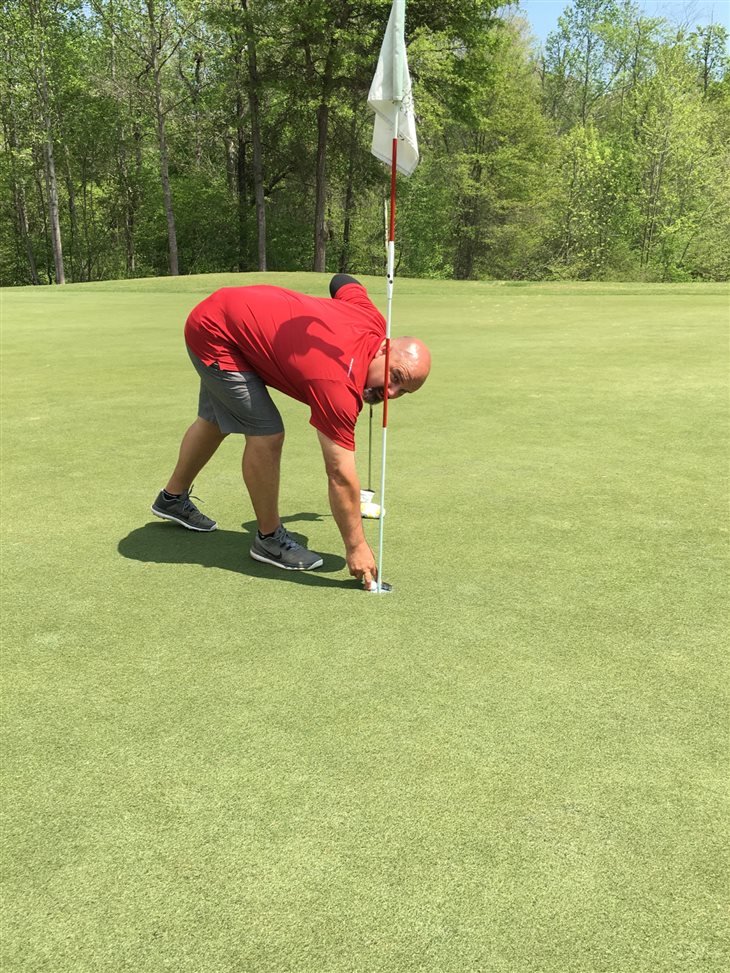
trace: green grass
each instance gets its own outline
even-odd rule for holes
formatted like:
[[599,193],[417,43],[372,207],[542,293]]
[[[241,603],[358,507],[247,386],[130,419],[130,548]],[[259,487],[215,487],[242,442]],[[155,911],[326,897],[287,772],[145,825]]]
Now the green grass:
[[[599,973],[700,973],[727,970],[727,709],[728,293],[724,286],[538,285],[397,281],[394,333],[417,333],[433,347],[434,369],[426,389],[393,405],[389,442],[385,576],[396,588],[391,596],[366,595],[348,580],[314,432],[303,405],[278,397],[288,428],[281,503],[289,527],[326,558],[319,573],[287,575],[248,558],[252,514],[240,480],[240,441],[232,436],[200,477],[195,490],[221,529],[196,536],[154,519],[148,508],[175,461],[180,436],[194,415],[196,383],[180,335],[187,310],[218,285],[242,279],[220,276],[3,291],[3,824],[5,902],[0,959],[2,973]],[[327,278],[292,274],[272,280],[324,295]],[[358,432],[361,472],[366,470],[367,421]],[[367,281],[381,306],[382,282]]]

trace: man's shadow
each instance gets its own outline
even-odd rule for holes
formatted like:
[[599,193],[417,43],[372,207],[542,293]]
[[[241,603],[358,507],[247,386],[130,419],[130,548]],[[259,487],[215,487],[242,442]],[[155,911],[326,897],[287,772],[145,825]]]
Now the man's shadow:
[[[205,567],[231,571],[268,580],[288,581],[322,587],[352,588],[358,584],[354,579],[346,580],[329,578],[323,575],[340,571],[346,564],[345,559],[339,555],[323,554],[323,566],[313,571],[295,571],[283,570],[252,559],[248,553],[257,526],[254,520],[241,525],[245,532],[217,529],[211,532],[199,532],[186,529],[168,521],[156,520],[134,530],[119,542],[118,551],[125,558],[151,563],[199,564]],[[281,519],[283,523],[307,521],[314,522],[323,520],[320,514],[302,512]],[[292,538],[307,547],[307,537],[291,530]]]

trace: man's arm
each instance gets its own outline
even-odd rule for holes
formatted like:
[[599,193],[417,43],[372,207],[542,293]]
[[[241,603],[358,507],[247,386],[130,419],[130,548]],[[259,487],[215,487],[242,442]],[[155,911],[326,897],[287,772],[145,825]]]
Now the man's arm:
[[328,480],[329,500],[333,515],[341,534],[345,546],[348,568],[351,575],[363,580],[364,584],[369,587],[371,580],[377,580],[377,569],[373,553],[365,538],[360,512],[360,502],[359,483],[355,462],[355,453],[333,442],[318,429],[318,435],[323,454]]

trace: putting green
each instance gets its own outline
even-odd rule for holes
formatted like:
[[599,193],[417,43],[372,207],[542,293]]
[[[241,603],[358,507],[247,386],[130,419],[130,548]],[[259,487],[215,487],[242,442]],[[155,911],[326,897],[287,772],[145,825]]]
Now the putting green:
[[[695,973],[728,969],[723,902],[727,892],[727,608],[728,290],[723,285],[522,285],[397,280],[393,333],[416,333],[433,347],[434,369],[425,390],[392,404],[389,438],[385,576],[395,587],[390,596],[364,594],[347,576],[316,440],[303,405],[278,397],[287,426],[281,505],[287,526],[326,558],[313,574],[283,573],[248,558],[252,514],[240,478],[240,439],[229,438],[194,487],[220,530],[199,536],[153,518],[148,507],[174,464],[180,437],[194,415],[197,383],[182,346],[182,325],[188,309],[217,286],[265,279],[230,275],[2,291],[3,361],[3,875],[6,902],[0,966],[6,973],[284,973],[587,973]],[[327,276],[282,273],[265,280],[325,295]],[[358,431],[360,470],[367,468],[367,419]],[[384,284],[366,280],[381,308]]]

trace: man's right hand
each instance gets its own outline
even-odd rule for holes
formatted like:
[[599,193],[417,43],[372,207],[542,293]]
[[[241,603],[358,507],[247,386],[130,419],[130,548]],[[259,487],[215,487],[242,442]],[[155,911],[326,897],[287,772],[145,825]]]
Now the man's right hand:
[[336,444],[322,433],[318,431],[328,477],[328,489],[331,508],[344,543],[348,568],[350,575],[359,579],[368,589],[373,580],[377,580],[377,567],[373,553],[365,538],[360,511],[360,488],[356,470],[354,453]]
[[377,581],[377,568],[374,555],[370,547],[366,541],[355,548],[347,552],[346,556],[348,568],[350,575],[357,578],[363,582],[364,587],[368,590],[372,581]]

